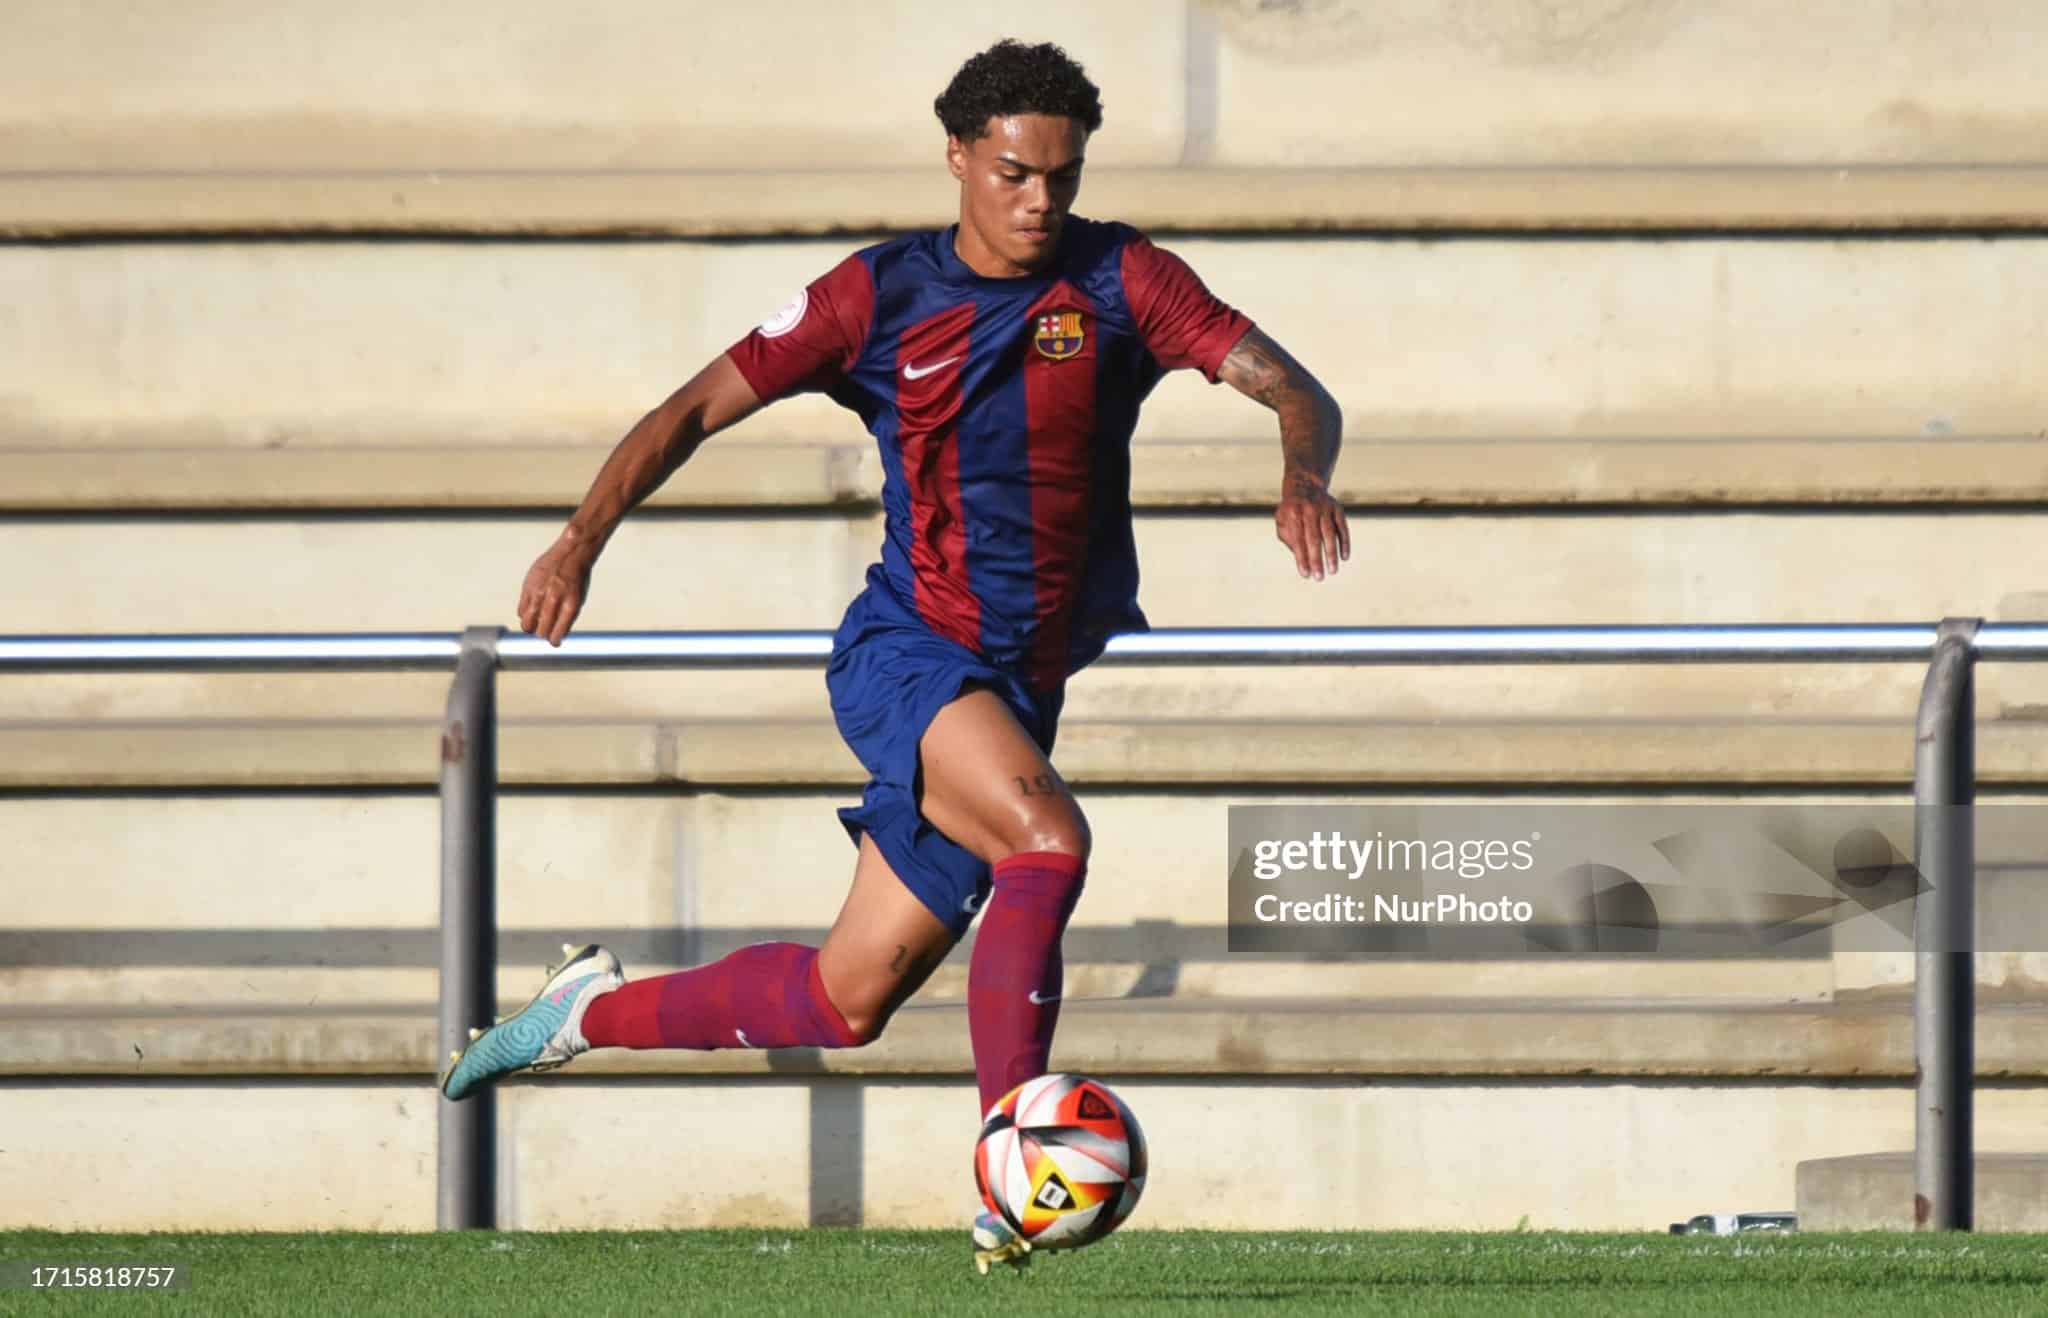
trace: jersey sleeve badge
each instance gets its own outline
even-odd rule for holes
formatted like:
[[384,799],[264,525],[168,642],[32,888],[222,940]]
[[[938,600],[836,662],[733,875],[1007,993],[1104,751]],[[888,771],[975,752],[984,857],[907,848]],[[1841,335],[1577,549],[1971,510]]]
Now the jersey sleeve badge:
[[802,321],[808,309],[809,299],[808,289],[800,289],[788,304],[759,326],[759,331],[764,338],[777,338],[790,332]]

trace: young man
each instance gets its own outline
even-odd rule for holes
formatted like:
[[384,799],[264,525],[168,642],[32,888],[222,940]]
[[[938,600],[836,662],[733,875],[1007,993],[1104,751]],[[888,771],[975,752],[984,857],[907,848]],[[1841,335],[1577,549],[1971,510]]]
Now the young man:
[[[1350,553],[1345,513],[1327,489],[1342,429],[1335,401],[1293,358],[1205,288],[1187,266],[1130,228],[1072,216],[1088,139],[1102,121],[1098,90],[1058,46],[1003,42],[967,61],[935,104],[961,198],[958,225],[888,241],[847,257],[645,417],[618,445],[559,538],[528,571],[517,608],[521,627],[558,645],[578,618],[595,560],[624,515],[675,471],[705,439],[782,396],[820,390],[859,415],[881,445],[887,532],[880,559],[837,630],[827,681],[838,727],[871,775],[859,806],[839,812],[859,848],[850,894],[821,947],[761,943],[694,970],[625,984],[616,958],[599,947],[571,951],[532,1004],[474,1039],[442,1080],[451,1100],[507,1073],[556,1067],[588,1048],[854,1047],[872,1040],[982,912],[969,972],[969,1024],[982,1108],[1046,1069],[1063,984],[1060,940],[1083,884],[1091,833],[1049,757],[1067,678],[1098,656],[1112,635],[1142,630],[1129,494],[1129,442],[1140,403],[1167,370],[1192,366],[1278,412],[1285,465],[1276,528],[1302,576],[1320,580]],[[988,1214],[976,1220],[977,1260],[1020,1259],[1024,1246]]]

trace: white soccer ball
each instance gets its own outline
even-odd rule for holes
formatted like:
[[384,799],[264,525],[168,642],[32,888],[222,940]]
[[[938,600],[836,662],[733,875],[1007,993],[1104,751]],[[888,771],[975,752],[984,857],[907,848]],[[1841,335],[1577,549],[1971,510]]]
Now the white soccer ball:
[[1147,1173],[1147,1150],[1142,1132],[1131,1110],[1105,1084],[1083,1076],[1055,1072],[1023,1083],[990,1108],[974,1153],[975,1175],[984,1203],[1036,1249],[1074,1249],[1105,1237],[1127,1219],[1142,1195]]

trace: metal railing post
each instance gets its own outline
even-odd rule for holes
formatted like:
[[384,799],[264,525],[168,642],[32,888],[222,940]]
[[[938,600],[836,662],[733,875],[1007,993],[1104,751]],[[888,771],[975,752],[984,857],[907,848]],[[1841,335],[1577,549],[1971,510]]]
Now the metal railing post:
[[1975,939],[1973,647],[1981,619],[1946,619],[1940,626],[1917,717],[1915,763],[1915,866],[1924,883],[1916,905],[1914,1015],[1916,1060],[1915,1180],[1914,1221],[1917,1229],[1970,1230],[1974,1219],[1974,1145],[1973,1134]]
[[[497,771],[495,688],[499,628],[473,627],[465,630],[444,721],[441,744],[441,937],[437,1067],[466,1042],[468,1028],[491,1022],[495,1005],[496,939],[495,886],[495,814]],[[437,1226],[439,1230],[486,1229],[495,1226],[495,1094],[487,1087],[460,1103],[439,1101]]]

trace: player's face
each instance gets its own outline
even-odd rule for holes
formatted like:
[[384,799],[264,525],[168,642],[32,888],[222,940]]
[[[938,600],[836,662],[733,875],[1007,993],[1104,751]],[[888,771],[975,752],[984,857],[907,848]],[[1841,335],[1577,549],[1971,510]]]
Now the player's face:
[[1052,260],[1063,225],[1079,190],[1087,132],[1076,120],[1062,116],[1031,114],[991,118],[986,134],[969,143],[948,137],[948,161],[952,174],[961,181],[961,257],[980,274],[1002,276],[1025,274]]

